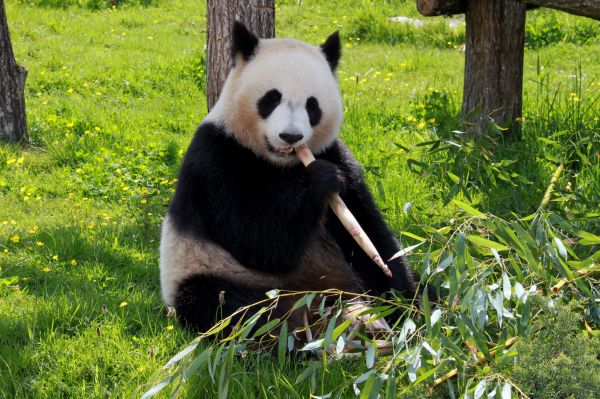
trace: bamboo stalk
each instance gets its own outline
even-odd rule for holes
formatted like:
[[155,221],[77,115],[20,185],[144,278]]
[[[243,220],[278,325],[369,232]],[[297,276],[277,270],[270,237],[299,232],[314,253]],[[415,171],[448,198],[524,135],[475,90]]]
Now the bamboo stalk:
[[[328,202],[330,207],[354,239],[365,252],[374,262],[378,266],[379,266],[386,275],[391,278],[392,274],[389,268],[383,261],[380,255],[375,247],[354,216],[338,194],[334,194],[329,197]],[[302,163],[306,166],[315,161],[315,157],[307,146],[303,145],[295,149],[298,156]]]

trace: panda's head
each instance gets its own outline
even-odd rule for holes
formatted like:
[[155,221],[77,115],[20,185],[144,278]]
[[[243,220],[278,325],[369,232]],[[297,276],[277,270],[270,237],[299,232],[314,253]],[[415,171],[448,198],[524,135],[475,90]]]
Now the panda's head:
[[234,136],[236,140],[262,158],[281,165],[298,163],[293,148],[305,144],[315,153],[321,152],[335,141],[341,124],[343,115],[341,97],[334,73],[341,55],[339,35],[336,31],[321,46],[313,46],[301,41],[290,39],[259,39],[242,24],[235,21],[233,32],[233,44],[232,51],[234,66],[228,77],[218,101],[208,117],[224,122],[227,131]]

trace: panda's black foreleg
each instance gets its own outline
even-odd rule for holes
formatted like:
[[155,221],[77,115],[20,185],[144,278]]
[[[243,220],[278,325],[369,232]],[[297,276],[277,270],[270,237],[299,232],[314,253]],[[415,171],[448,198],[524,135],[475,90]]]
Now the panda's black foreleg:
[[257,290],[234,283],[225,279],[206,276],[194,275],[181,282],[175,300],[175,306],[177,317],[181,324],[197,332],[204,332],[210,329],[217,321],[234,313],[238,308],[249,305],[265,298],[265,290]]
[[[196,275],[188,278],[181,283],[175,299],[175,306],[177,317],[180,323],[191,330],[198,332],[206,332],[218,321],[232,314],[240,308],[254,304],[267,298],[266,293],[267,289],[249,287],[239,283],[235,283],[223,278]],[[270,318],[281,318],[290,310],[293,302],[299,298],[289,297],[291,298],[279,298],[277,307],[257,321],[256,326],[263,324]],[[252,316],[261,306],[258,305],[247,313],[247,317]],[[296,315],[292,315],[291,324],[297,324],[301,322]],[[237,316],[232,319],[230,327],[234,326],[239,320]],[[267,306],[266,302],[262,306]]]

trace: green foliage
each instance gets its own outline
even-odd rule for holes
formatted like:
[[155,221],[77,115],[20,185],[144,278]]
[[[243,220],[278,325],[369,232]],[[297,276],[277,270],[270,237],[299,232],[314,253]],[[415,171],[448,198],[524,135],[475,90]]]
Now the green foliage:
[[20,3],[42,7],[57,8],[68,8],[73,6],[84,7],[94,10],[106,9],[113,7],[119,7],[127,5],[136,6],[144,6],[144,7],[156,5],[161,1],[159,0],[16,0]]
[[[455,48],[464,42],[465,34],[464,25],[459,25],[453,29],[445,20],[432,21],[415,19],[413,23],[394,22],[389,18],[395,15],[384,14],[376,10],[368,10],[356,17],[351,23],[350,38],[357,40],[362,40],[381,44],[394,45],[405,43],[434,45],[439,48]],[[422,25],[414,25],[419,22]]]
[[538,318],[532,323],[531,330],[514,348],[518,352],[516,364],[507,370],[510,377],[528,396],[541,399],[552,398],[596,398],[600,392],[600,360],[597,356],[600,352],[600,335],[586,337],[582,332],[582,322],[578,314],[581,310],[576,303],[566,306],[550,301],[542,305],[543,316]]
[[600,36],[600,27],[597,22],[592,19],[582,18],[575,20],[562,13],[558,13],[543,8],[538,10],[528,12],[525,33],[525,45],[529,48],[535,49],[553,44],[562,42],[578,44],[586,44],[596,42]]
[[[599,337],[600,316],[596,275],[600,270],[595,262],[600,254],[596,247],[600,237],[578,231],[556,215],[539,212],[524,220],[508,222],[458,202],[464,213],[452,225],[439,229],[420,225],[427,249],[418,257],[422,283],[437,287],[439,301],[434,308],[425,291],[420,308],[398,301],[369,300],[369,320],[357,335],[352,322],[342,322],[344,311],[352,301],[348,295],[333,291],[305,293],[292,309],[312,313],[319,319],[310,326],[321,333],[305,344],[305,331],[288,332],[285,320],[291,313],[255,329],[260,315],[268,315],[281,298],[299,294],[272,290],[262,302],[244,308],[219,323],[168,362],[159,379],[176,385],[175,390],[182,389],[192,371],[204,369],[218,383],[212,394],[229,391],[234,395],[248,388],[231,386],[230,381],[237,359],[258,348],[270,354],[277,348],[279,365],[286,364],[285,354],[298,351],[318,354],[324,361],[297,360],[289,371],[298,384],[307,381],[311,395],[347,396],[353,392],[365,397],[380,395],[389,399],[405,392],[420,398],[427,387],[443,397],[454,396],[463,391],[477,398],[507,391],[522,397],[523,388],[515,381],[525,381],[526,393],[542,398],[544,392],[575,394],[579,397],[593,397],[599,361],[596,357],[599,342],[582,338],[583,324],[595,335]],[[385,337],[393,346],[392,354],[375,361],[374,343],[368,335],[368,323],[393,311],[403,313],[403,321]],[[336,387],[320,378],[329,371],[326,362],[345,363],[343,356],[348,346],[365,357],[348,384]],[[529,375],[534,362],[531,356],[546,355],[549,362],[544,379],[539,379],[541,374]],[[568,249],[564,246],[565,233],[589,237],[589,241]],[[448,379],[445,385],[434,384],[434,379],[442,377],[453,369],[458,370],[455,380]],[[576,371],[563,378],[555,376],[556,371],[564,372],[575,359],[580,362]],[[535,300],[540,293],[550,297],[551,304],[563,311],[549,309],[547,300]],[[510,346],[524,336],[520,351]],[[573,304],[569,312],[564,311],[565,302]],[[326,306],[333,297],[337,300],[335,306]],[[230,325],[235,315],[240,318],[236,325]],[[543,384],[553,378],[554,384]],[[580,348],[588,342],[587,350]]]

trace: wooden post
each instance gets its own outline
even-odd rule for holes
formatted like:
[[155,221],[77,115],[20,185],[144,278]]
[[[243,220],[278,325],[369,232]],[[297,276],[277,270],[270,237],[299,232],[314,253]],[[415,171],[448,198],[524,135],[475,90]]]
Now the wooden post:
[[242,22],[248,29],[261,38],[273,38],[275,34],[275,13],[274,0],[207,0],[207,51],[206,55],[207,103],[209,111],[217,101],[221,90],[232,65],[231,52],[231,35],[234,19]]
[[470,131],[478,135],[486,131],[492,120],[500,126],[509,128],[511,134],[518,134],[520,130],[520,122],[522,107],[522,91],[525,17],[526,5],[510,0],[468,0],[466,14],[466,53],[462,110]]
[[22,142],[27,136],[24,90],[27,73],[26,69],[16,64],[12,48],[4,4],[4,0],[0,0],[0,138],[12,142]]

